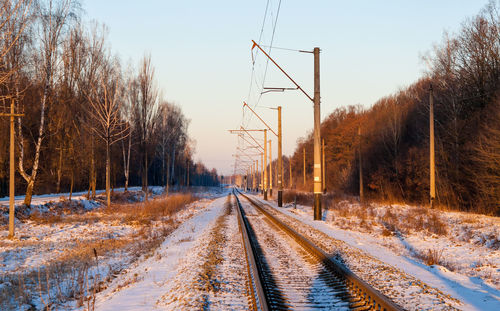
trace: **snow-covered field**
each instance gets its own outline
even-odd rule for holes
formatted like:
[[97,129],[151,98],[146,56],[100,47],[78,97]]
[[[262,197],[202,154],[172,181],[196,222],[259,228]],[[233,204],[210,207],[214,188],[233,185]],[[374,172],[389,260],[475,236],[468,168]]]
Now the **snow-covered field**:
[[205,189],[194,197],[190,194],[173,194],[167,199],[159,196],[161,188],[152,188],[153,197],[158,204],[152,206],[151,212],[171,201],[184,206],[183,202],[196,201],[183,207],[176,208],[160,217],[143,213],[143,193],[134,188],[126,194],[116,192],[116,199],[123,203],[107,211],[101,204],[102,198],[97,201],[88,200],[81,194],[74,196],[72,201],[68,201],[65,195],[46,195],[32,198],[34,203],[30,209],[22,206],[22,198],[16,198],[16,207],[21,213],[15,213],[21,218],[16,221],[16,237],[12,240],[7,238],[7,210],[4,206],[0,215],[4,220],[0,225],[0,310],[42,309],[43,307],[73,309],[78,306],[90,308],[95,292],[106,288],[108,283],[129,266],[152,251],[179,225],[206,207],[213,197],[222,196],[222,189]]
[[[116,199],[126,201],[112,210],[105,210],[99,201],[88,201],[84,193],[76,194],[70,203],[59,194],[34,197],[35,205],[16,222],[16,240],[7,240],[6,198],[0,199],[3,220],[0,224],[0,310],[38,310],[48,306],[53,309],[142,310],[160,309],[175,310],[203,309],[224,310],[249,309],[245,262],[235,212],[228,207],[228,189],[197,189],[193,203],[187,194],[175,194],[183,208],[176,208],[160,217],[150,217],[140,210],[142,198],[138,188]],[[380,286],[406,308],[413,310],[449,309],[478,310],[500,310],[500,218],[454,212],[426,210],[413,206],[376,204],[360,205],[355,202],[340,201],[325,210],[323,221],[312,221],[312,207],[290,204],[278,209],[274,200],[269,203],[304,229],[310,227],[332,239],[345,263],[367,280],[382,280]],[[159,203],[150,208],[154,211],[165,202],[160,195],[162,189],[153,189]]]
[[[387,205],[377,204],[363,205],[353,202],[341,201],[323,212],[323,221],[313,221],[312,207],[308,206],[288,204],[278,210],[334,238],[345,242],[352,247],[356,248],[377,259],[393,266],[460,301],[459,309],[470,310],[500,310],[500,218],[466,213],[429,210],[405,205]],[[276,201],[269,201],[273,207],[277,208]]]

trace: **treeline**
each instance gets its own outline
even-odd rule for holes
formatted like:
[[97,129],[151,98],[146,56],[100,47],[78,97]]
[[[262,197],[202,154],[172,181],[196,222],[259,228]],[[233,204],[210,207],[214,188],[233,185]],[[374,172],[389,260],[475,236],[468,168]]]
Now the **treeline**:
[[[113,55],[106,39],[106,27],[97,23],[85,24],[81,19],[79,3],[71,0],[11,0],[1,2],[0,39],[0,113],[9,113],[12,99],[15,104],[15,112],[25,114],[15,119],[16,141],[16,194],[26,193],[25,204],[30,204],[32,194],[86,190],[93,194],[96,188],[142,185],[144,189],[150,183],[156,185],[214,185],[218,183],[217,172],[193,161],[194,146],[187,133],[188,121],[178,106],[168,102],[163,98],[155,79],[155,72],[150,56],[146,55],[137,66],[123,64],[117,56]],[[0,197],[8,195],[9,161],[9,118],[0,117]]]
[[[488,213],[500,213],[500,17],[496,3],[492,1],[476,16],[465,21],[457,34],[445,34],[443,41],[424,59],[430,66],[428,74],[408,87],[377,101],[371,108],[351,107],[337,109],[324,120],[321,127],[321,134],[326,144],[326,180],[328,190],[358,195],[359,183],[359,147],[360,145],[365,194],[373,199],[429,204],[429,93],[432,85],[434,98],[437,203],[450,208]],[[312,180],[313,156],[312,134],[299,142],[292,159],[294,178],[298,187],[311,190],[312,184],[303,185],[302,176],[303,147],[306,151],[306,170],[308,182]],[[358,135],[359,127],[362,135]]]

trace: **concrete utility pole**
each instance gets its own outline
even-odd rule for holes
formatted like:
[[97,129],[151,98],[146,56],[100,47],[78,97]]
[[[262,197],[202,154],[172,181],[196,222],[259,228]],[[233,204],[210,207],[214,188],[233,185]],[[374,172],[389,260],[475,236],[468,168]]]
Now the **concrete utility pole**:
[[306,162],[305,147],[303,147],[303,182],[305,188],[306,182]]
[[363,182],[362,163],[362,159],[361,142],[362,138],[361,133],[361,129],[362,128],[358,127],[358,135],[359,143],[358,147],[359,157],[359,188],[360,202],[363,202],[363,195],[364,197],[363,188]]
[[269,193],[272,198],[272,185],[273,181],[272,172],[272,153],[271,140],[269,140]]
[[322,139],[322,188],[323,194],[326,194],[326,183],[325,166],[325,141],[326,140]]
[[261,177],[261,191],[263,195],[264,192],[264,169],[263,165],[264,161],[264,153],[261,153],[261,175],[260,173]]
[[264,144],[263,165],[264,165],[263,169],[264,187],[263,185],[264,192],[263,196],[264,200],[267,200],[268,193],[267,192],[268,186],[268,182],[267,177],[268,179],[267,172],[267,129],[264,129]]
[[314,55],[314,135],[314,204],[314,220],[321,220],[322,216],[322,194],[321,183],[322,185],[321,176],[321,152],[320,148],[321,140],[320,125],[321,127],[320,110],[320,68],[319,57],[320,49],[316,46],[313,51]]
[[[282,191],[283,166],[279,164],[282,163],[282,156],[281,149],[282,151],[281,126],[281,105],[277,108],[270,108],[278,110],[278,134],[255,112],[246,102],[243,102],[243,108],[247,107],[274,135],[278,137],[278,166],[277,171],[278,181],[278,206],[282,207],[282,198],[280,202],[280,196],[279,192],[280,186],[280,175],[281,177],[281,193]],[[270,152],[269,160],[270,166],[270,188],[269,186],[270,192],[271,197],[272,195],[272,181],[273,183],[272,174],[272,160],[271,151]],[[271,142],[270,145],[271,146]]]
[[282,208],[283,186],[283,173],[282,152],[282,131],[281,110],[281,106],[278,106],[278,166],[277,173],[278,195],[278,206]]
[[429,90],[430,112],[429,118],[430,122],[430,207],[432,208],[434,207],[435,193],[435,157],[434,134],[434,124],[433,93],[433,89],[431,84]]
[[257,187],[259,187],[257,178],[259,177],[259,160],[255,160],[255,166],[253,172],[255,174],[255,178],[253,182],[253,191],[259,192],[258,191]]
[[[320,121],[321,123],[320,114],[320,67],[319,56],[320,50],[317,46],[313,49],[314,59],[314,94],[313,98],[306,93],[269,55],[254,41],[252,39],[252,50],[256,47],[287,77],[291,82],[295,84],[297,90],[299,90],[309,99],[314,103],[314,170],[313,168],[314,176],[314,220],[320,220],[322,215],[321,206],[322,197],[321,186],[322,182],[321,177],[321,146]],[[310,53],[309,51],[299,51]]]
[[10,146],[9,148],[10,152],[9,165],[10,169],[9,174],[9,233],[8,238],[14,238],[15,232],[14,227],[15,229],[15,164],[14,155],[15,151],[14,146],[14,125],[15,117],[25,116],[22,114],[14,114],[14,105],[15,103],[14,98],[11,98],[11,102],[10,113],[0,113],[0,116],[5,116],[10,117]]

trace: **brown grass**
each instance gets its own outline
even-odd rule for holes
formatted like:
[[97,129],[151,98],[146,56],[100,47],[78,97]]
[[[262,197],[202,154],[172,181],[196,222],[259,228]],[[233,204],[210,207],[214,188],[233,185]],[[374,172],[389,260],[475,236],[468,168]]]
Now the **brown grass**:
[[445,266],[446,265],[442,262],[442,258],[443,250],[429,249],[425,252],[424,252],[417,254],[417,257],[422,260],[425,264],[430,266],[433,265],[441,265]]
[[[23,271],[0,276],[0,284],[8,282],[10,286],[0,288],[0,309],[10,309],[21,304],[33,305],[33,301],[41,301],[44,308],[50,309],[69,300],[78,300],[78,305],[82,306],[86,304],[88,309],[92,309],[96,293],[105,289],[107,283],[118,274],[124,266],[135,261],[142,256],[150,257],[163,241],[178,225],[170,216],[178,212],[195,199],[189,194],[177,194],[172,196],[154,199],[142,204],[114,204],[109,208],[102,209],[98,212],[89,212],[81,215],[63,216],[59,215],[35,213],[29,218],[35,222],[54,224],[72,222],[121,221],[136,224],[139,228],[132,236],[116,239],[97,239],[83,242],[76,239],[67,242],[65,253],[51,259],[50,263],[40,268],[40,271]],[[108,267],[104,275],[96,274],[94,267],[104,263],[97,262],[110,254],[118,251],[127,254],[127,260],[122,264]],[[152,221],[161,221],[161,224],[157,223],[151,225]]]

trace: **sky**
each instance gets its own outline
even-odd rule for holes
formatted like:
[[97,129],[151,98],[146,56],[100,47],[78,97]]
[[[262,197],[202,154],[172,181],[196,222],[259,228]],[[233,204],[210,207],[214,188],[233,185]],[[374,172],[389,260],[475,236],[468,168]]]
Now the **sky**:
[[[85,20],[103,22],[108,28],[108,39],[112,52],[120,57],[123,62],[137,65],[145,54],[151,55],[158,84],[165,99],[180,106],[189,121],[189,134],[195,143],[195,161],[201,160],[208,168],[216,168],[220,175],[233,174],[237,140],[236,135],[231,135],[227,130],[239,128],[242,123],[248,128],[259,129],[263,127],[248,111],[241,109],[245,100],[273,129],[277,128],[277,113],[269,107],[283,106],[283,155],[292,155],[299,137],[304,137],[313,129],[313,104],[299,91],[290,91],[261,94],[262,87],[292,87],[290,81],[260,54],[251,53],[252,39],[264,45],[295,50],[271,49],[271,55],[307,93],[313,96],[313,55],[294,51],[320,48],[321,119],[327,117],[334,109],[350,105],[369,107],[379,99],[409,85],[425,74],[428,67],[422,58],[441,42],[444,32],[456,33],[466,18],[474,16],[487,4],[488,0],[395,0],[375,1],[315,0],[311,1],[287,0],[216,0],[212,1],[132,0],[82,0]],[[273,159],[277,156],[276,139],[273,137]]]

